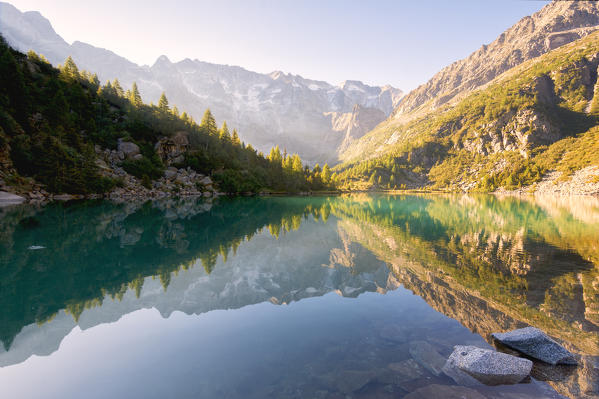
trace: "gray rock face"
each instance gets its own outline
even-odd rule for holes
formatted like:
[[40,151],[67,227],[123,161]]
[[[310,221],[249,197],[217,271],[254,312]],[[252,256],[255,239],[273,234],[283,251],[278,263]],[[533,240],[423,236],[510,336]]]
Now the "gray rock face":
[[122,152],[126,158],[131,159],[140,154],[140,148],[134,143],[130,142],[126,142],[119,139],[118,143],[117,150],[120,154]]
[[434,347],[425,341],[415,341],[410,343],[409,351],[412,357],[417,363],[438,377],[441,373],[442,369],[446,362],[446,359],[438,353]]
[[577,365],[576,357],[562,346],[538,329],[531,326],[505,333],[495,333],[491,336],[501,343],[531,357],[553,365],[562,364]]
[[533,365],[532,361],[503,353],[471,346],[461,346],[457,345],[443,369],[450,369],[456,368],[466,373],[481,382],[487,385],[500,385],[515,384],[520,382],[530,374]]

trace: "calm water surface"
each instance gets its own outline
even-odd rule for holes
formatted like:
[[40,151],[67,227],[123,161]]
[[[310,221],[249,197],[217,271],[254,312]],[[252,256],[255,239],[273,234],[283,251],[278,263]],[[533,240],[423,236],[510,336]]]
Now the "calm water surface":
[[[194,199],[136,203],[82,202],[0,207],[0,398],[401,398],[448,397],[458,388],[463,398],[599,398],[599,199],[523,199],[482,196],[379,196],[357,195],[346,197],[221,199],[210,202]],[[579,367],[551,368],[535,363],[532,380],[513,386],[455,388],[455,382],[434,368],[431,352],[447,358],[455,345],[469,344],[492,349],[490,334],[530,325],[539,327],[581,356]]]

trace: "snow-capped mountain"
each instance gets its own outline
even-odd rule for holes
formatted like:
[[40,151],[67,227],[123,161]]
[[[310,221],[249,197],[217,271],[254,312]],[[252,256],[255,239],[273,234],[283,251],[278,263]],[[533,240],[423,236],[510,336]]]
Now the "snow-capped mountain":
[[163,90],[171,103],[200,121],[206,108],[210,108],[218,121],[226,120],[229,125],[237,128],[242,139],[260,150],[267,151],[274,145],[279,145],[290,152],[298,152],[303,159],[310,162],[336,161],[338,149],[343,142],[346,147],[348,137],[352,140],[356,139],[355,130],[348,135],[349,127],[339,126],[338,120],[351,120],[352,118],[336,118],[338,124],[334,127],[330,113],[351,114],[355,105],[380,111],[381,118],[368,118],[364,131],[368,131],[381,122],[396,108],[403,94],[401,90],[388,86],[378,87],[370,86],[358,81],[346,81],[337,86],[321,81],[306,79],[300,76],[276,71],[269,74],[255,73],[236,66],[212,64],[196,60],[186,59],[179,62],[172,62],[165,56],[160,56],[152,66],[140,66],[110,51],[77,41],[70,45],[54,31],[49,21],[37,12],[21,12],[10,4],[0,2],[0,33],[16,49],[25,52],[31,49],[43,55],[54,65],[61,64],[70,54],[80,68],[97,73],[102,81],[118,78],[123,86],[128,87],[136,81],[145,102],[156,102]]

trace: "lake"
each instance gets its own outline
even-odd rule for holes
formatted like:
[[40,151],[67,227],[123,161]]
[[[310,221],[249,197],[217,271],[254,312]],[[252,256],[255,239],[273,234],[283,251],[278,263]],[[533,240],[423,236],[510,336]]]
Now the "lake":
[[[332,197],[304,197],[181,199],[128,203],[89,201],[0,207],[0,398],[420,398],[429,397],[498,398],[599,398],[599,198],[524,198],[466,195],[355,195]],[[510,386],[462,388],[430,364],[431,352],[447,358],[456,344],[493,348],[490,334],[530,325],[540,328],[582,358],[578,367],[550,367],[536,362],[530,381]]]

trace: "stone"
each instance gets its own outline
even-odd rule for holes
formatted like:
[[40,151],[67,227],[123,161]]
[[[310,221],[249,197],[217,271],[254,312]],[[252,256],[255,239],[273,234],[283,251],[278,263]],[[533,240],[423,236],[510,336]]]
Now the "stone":
[[404,399],[431,399],[435,398],[444,399],[486,399],[486,397],[479,392],[471,388],[456,386],[441,385],[437,384],[433,384],[419,389],[405,396]]
[[445,364],[447,360],[442,356],[441,356],[435,348],[427,342],[423,341],[414,341],[410,343],[409,352],[412,357],[416,362],[436,376],[440,375]]
[[457,345],[443,368],[447,370],[455,367],[468,374],[486,385],[505,385],[516,384],[522,381],[529,376],[533,365],[532,361],[522,358],[491,350],[479,348],[474,346],[465,346]]
[[576,365],[577,361],[574,355],[539,329],[534,327],[528,327],[504,333],[493,333],[492,337],[504,345],[520,352],[528,356],[553,365],[559,364]]
[[341,392],[345,394],[350,394],[353,392],[357,391],[373,380],[375,376],[374,372],[366,371],[357,371],[347,370],[339,373],[335,376],[335,387]]
[[419,364],[412,359],[408,359],[401,362],[391,363],[388,365],[386,369],[382,369],[377,375],[377,381],[383,383],[396,385],[422,377],[424,371]]
[[25,201],[25,198],[12,193],[7,192],[3,191],[0,191],[0,206],[2,206],[21,203]]
[[140,150],[139,146],[132,142],[128,142],[124,141],[120,139],[119,138],[117,146],[117,150],[119,153],[123,153],[126,158],[131,159],[135,156],[141,153]]
[[455,383],[461,386],[474,387],[479,386],[483,386],[484,384],[478,380],[456,366],[454,359],[450,357],[445,364],[442,369],[443,373],[447,376],[451,378]]
[[170,167],[165,170],[164,175],[166,179],[170,180],[176,177],[178,172],[176,168],[172,167]]
[[210,177],[207,176],[203,178],[199,181],[204,185],[212,185],[213,183],[213,182]]

